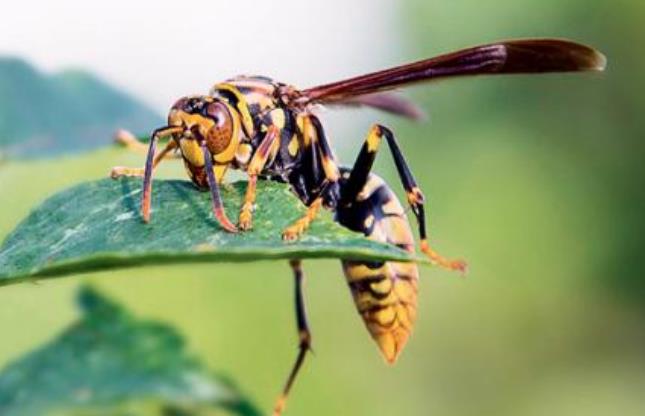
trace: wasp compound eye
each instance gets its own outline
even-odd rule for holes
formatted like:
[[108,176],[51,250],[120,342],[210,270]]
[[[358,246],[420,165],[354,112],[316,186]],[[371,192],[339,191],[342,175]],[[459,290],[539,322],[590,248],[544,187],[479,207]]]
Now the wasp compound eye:
[[209,130],[206,136],[207,145],[210,151],[214,154],[218,154],[226,150],[232,139],[233,133],[233,121],[230,113],[225,104],[218,102],[210,103],[206,108],[206,116],[212,120],[213,125]]

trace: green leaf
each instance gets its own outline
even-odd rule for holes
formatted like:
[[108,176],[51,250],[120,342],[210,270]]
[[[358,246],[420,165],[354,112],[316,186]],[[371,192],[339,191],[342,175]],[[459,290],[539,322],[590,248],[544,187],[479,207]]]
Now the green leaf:
[[118,305],[106,299],[90,288],[83,288],[78,295],[83,314],[81,318],[51,342],[10,364],[0,372],[0,414],[4,416],[134,416],[165,415],[199,416],[229,414],[249,416],[259,415],[251,403],[243,398],[232,383],[208,371],[198,361],[186,355],[183,339],[170,327],[154,322],[138,320]]
[[[199,192],[189,181],[159,180],[154,182],[152,222],[148,224],[142,222],[139,212],[139,201],[141,194],[141,180],[123,179],[116,181],[107,179],[82,184],[57,194],[47,200],[27,217],[9,236],[0,250],[0,286],[21,281],[37,276],[48,277],[80,272],[150,264],[191,262],[246,261],[283,258],[349,258],[354,259],[416,261],[416,256],[394,246],[372,241],[335,223],[329,215],[324,215],[315,221],[302,238],[291,243],[281,241],[281,231],[304,214],[306,208],[289,190],[286,185],[268,181],[258,182],[257,209],[254,215],[254,227],[253,231],[231,234],[221,229],[212,216],[208,192]],[[245,181],[223,186],[222,195],[229,218],[236,218],[246,187]]]

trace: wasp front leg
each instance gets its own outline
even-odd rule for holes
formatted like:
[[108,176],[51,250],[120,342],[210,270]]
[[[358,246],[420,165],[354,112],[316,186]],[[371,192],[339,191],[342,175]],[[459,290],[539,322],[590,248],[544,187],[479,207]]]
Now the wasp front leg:
[[[111,169],[110,176],[114,179],[125,176],[128,177],[143,177],[145,172],[145,168],[136,168],[120,166],[116,166]],[[174,151],[178,146],[174,140],[170,140],[165,147],[154,157],[153,164],[153,169],[155,169],[161,161],[169,157],[170,157],[172,151]],[[137,141],[142,147],[144,145]]]
[[141,211],[144,222],[149,222],[150,217],[152,182],[152,175],[155,167],[154,164],[154,155],[156,151],[156,147],[158,140],[162,137],[167,137],[182,131],[182,127],[164,127],[154,131],[151,137],[149,148],[144,169],[143,191],[141,205]]
[[302,117],[302,134],[304,138],[305,151],[310,153],[312,164],[312,170],[316,176],[322,167],[322,171],[323,179],[321,184],[314,194],[313,198],[304,216],[297,220],[283,231],[282,238],[286,241],[293,241],[297,239],[308,229],[310,225],[317,217],[323,205],[326,193],[337,185],[340,176],[338,166],[335,161],[335,158],[324,134],[321,123],[316,116],[309,114]]
[[[148,147],[145,143],[139,140],[133,133],[129,131],[124,129],[120,129],[115,133],[114,138],[114,142],[119,145],[133,152],[143,154],[147,154]],[[181,155],[176,153],[165,153],[163,158],[170,158],[181,159]]]
[[160,138],[171,136],[182,131],[182,127],[177,127],[167,126],[154,131],[151,137],[147,155],[145,167],[141,168],[116,167],[111,170],[111,178],[117,178],[121,176],[144,176],[143,187],[143,192],[141,206],[142,217],[145,222],[149,222],[150,216],[152,177],[153,171],[160,162],[172,150],[177,146],[173,139],[169,142],[159,155],[155,156],[157,144]]
[[273,125],[268,127],[266,134],[252,158],[248,166],[247,171],[249,178],[248,185],[243,204],[240,211],[239,218],[239,228],[246,231],[252,229],[252,216],[256,195],[257,178],[264,168],[270,155],[276,151],[276,147],[279,146],[280,129]]

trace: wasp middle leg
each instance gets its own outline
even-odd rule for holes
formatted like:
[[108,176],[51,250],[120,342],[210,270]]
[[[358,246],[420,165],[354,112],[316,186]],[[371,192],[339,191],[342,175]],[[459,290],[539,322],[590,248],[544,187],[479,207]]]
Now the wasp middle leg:
[[420,240],[420,250],[435,264],[447,269],[465,272],[467,266],[463,260],[449,260],[439,254],[429,245],[426,228],[424,204],[425,199],[414,178],[403,156],[391,130],[381,125],[373,125],[360,152],[350,176],[341,196],[341,204],[351,202],[354,196],[361,192],[370,172],[383,137],[385,138],[395,163],[401,181],[406,193],[408,202],[417,220]]
[[335,158],[326,138],[321,124],[318,118],[311,114],[302,117],[302,132],[304,139],[305,151],[309,152],[310,158],[312,165],[312,171],[316,176],[321,172],[322,179],[318,188],[313,194],[306,213],[283,231],[282,238],[287,241],[293,241],[300,237],[317,217],[325,201],[326,194],[331,190],[336,189],[340,176],[338,166],[335,161]]
[[299,352],[282,392],[276,402],[274,409],[274,416],[279,416],[285,408],[287,397],[301,368],[307,353],[311,348],[311,334],[309,328],[304,300],[303,292],[304,276],[301,265],[301,260],[291,260],[290,265],[294,273],[295,285],[295,305],[299,342]]

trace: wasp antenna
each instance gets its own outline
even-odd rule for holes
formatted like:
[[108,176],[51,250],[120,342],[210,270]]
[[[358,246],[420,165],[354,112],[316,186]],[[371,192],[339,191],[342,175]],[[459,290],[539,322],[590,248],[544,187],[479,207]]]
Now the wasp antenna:
[[154,155],[156,151],[156,146],[158,139],[158,135],[155,131],[151,137],[147,156],[144,171],[143,189],[141,205],[141,212],[144,222],[148,223],[150,220],[151,198],[153,165]]

